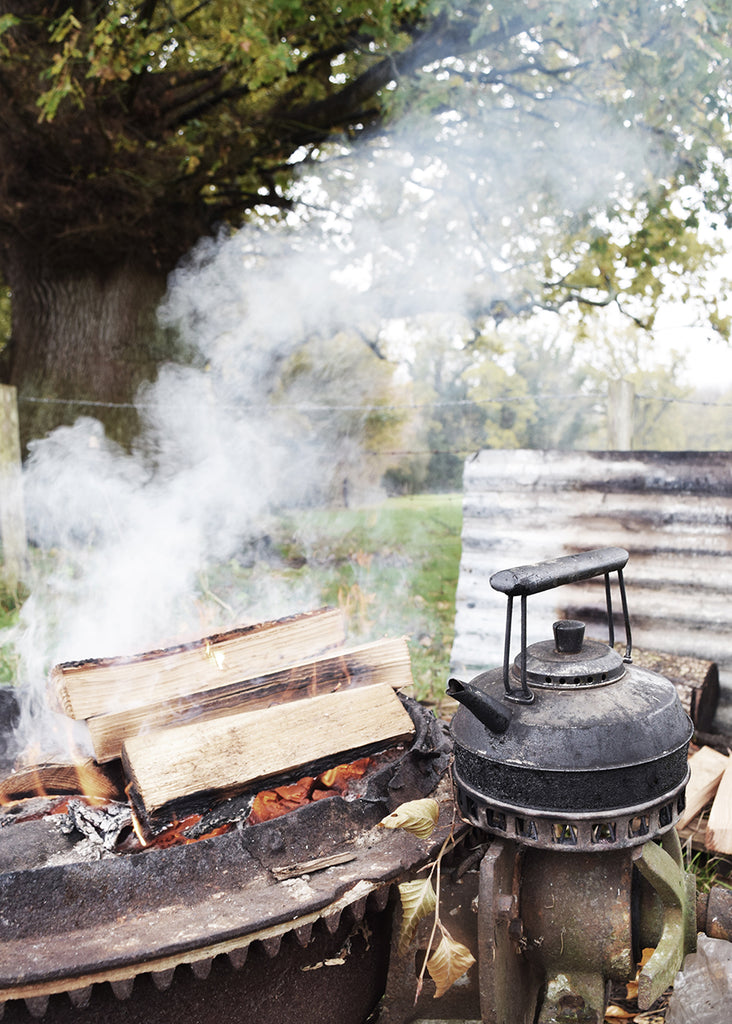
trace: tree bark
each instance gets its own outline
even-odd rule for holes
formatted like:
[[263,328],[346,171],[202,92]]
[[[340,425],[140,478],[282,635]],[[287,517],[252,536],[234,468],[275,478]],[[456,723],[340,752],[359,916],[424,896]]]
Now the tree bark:
[[133,402],[140,383],[154,379],[158,365],[174,355],[174,340],[156,324],[155,311],[165,292],[165,273],[128,261],[98,269],[67,270],[33,259],[10,260],[8,279],[12,294],[12,333],[5,352],[2,378],[18,389],[21,445],[25,454],[29,441],[40,438],[59,425],[74,423],[79,416],[93,416],[102,422],[109,437],[128,448],[140,426]]

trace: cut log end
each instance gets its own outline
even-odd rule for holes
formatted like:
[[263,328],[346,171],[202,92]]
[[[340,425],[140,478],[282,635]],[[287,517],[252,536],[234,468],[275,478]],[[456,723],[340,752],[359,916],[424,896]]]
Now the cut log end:
[[[674,684],[683,707],[698,730],[705,731],[709,730],[717,710],[720,692],[718,667],[715,662],[688,656],[676,655],[658,651],[634,648],[632,654],[633,664],[664,676]],[[624,653],[624,644],[616,644],[616,648],[620,653]]]
[[0,781],[0,802],[7,803],[40,795],[82,795],[94,800],[105,801],[121,799],[121,789],[117,782],[106,772],[91,761],[86,761],[78,764],[47,763],[22,767]]

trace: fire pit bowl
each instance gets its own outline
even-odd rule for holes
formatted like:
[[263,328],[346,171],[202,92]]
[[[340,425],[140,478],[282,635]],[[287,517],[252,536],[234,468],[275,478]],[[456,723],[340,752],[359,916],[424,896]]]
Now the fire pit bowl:
[[[387,964],[390,886],[429,859],[448,831],[452,814],[451,792],[443,780],[452,748],[443,726],[416,701],[402,697],[417,730],[412,746],[368,777],[357,800],[335,796],[309,804],[281,818],[181,845],[79,862],[69,858],[69,839],[59,835],[57,853],[42,844],[41,863],[20,865],[6,852],[23,844],[23,824],[0,828],[0,1000],[5,1001],[5,1020],[29,1020],[29,1015],[53,1021],[164,1021],[176,1019],[237,1021],[255,1019],[280,1024],[323,1021],[321,984],[326,977],[336,982],[339,998],[328,996],[329,1022],[360,1023],[382,993]],[[378,828],[378,822],[404,801],[433,794],[443,804],[446,824],[425,841],[406,832]]]

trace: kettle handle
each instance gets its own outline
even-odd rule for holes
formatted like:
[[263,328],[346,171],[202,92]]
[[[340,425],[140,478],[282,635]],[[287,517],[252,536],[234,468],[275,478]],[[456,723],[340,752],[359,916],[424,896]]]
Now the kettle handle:
[[[531,703],[533,695],[526,682],[526,600],[529,595],[540,593],[567,584],[577,582],[600,575],[605,576],[605,587],[609,638],[608,643],[611,648],[614,644],[614,629],[610,583],[610,573],[617,572],[626,638],[626,651],[623,660],[627,663],[631,662],[632,642],[626,595],[622,572],[629,558],[628,551],[618,547],[606,547],[561,557],[548,561],[499,571],[490,577],[490,584],[494,589],[507,595],[508,600],[504,652],[503,678],[506,698],[523,703]],[[510,685],[509,674],[510,648],[513,599],[516,595],[521,598],[521,690],[513,690]]]

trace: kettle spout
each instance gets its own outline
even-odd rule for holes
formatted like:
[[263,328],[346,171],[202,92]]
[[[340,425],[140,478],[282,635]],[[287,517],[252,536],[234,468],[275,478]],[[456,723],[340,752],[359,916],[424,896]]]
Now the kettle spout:
[[494,733],[501,734],[507,730],[511,720],[511,715],[497,700],[470,683],[464,683],[457,679],[452,678],[448,681],[446,693],[466,707],[479,721]]

